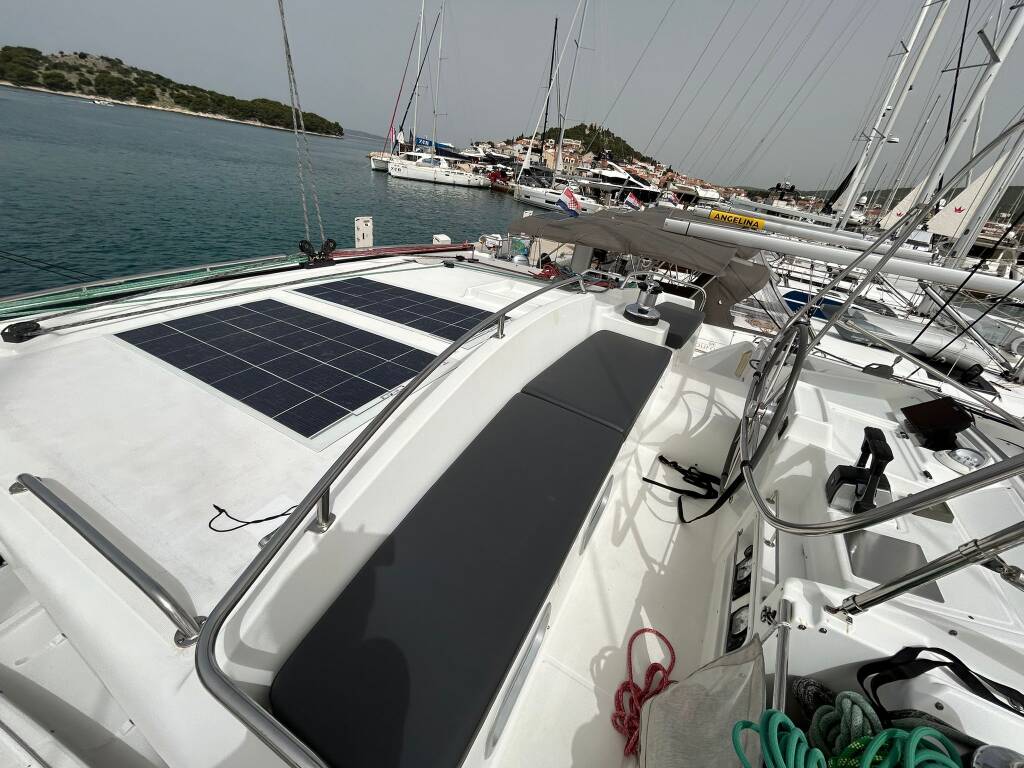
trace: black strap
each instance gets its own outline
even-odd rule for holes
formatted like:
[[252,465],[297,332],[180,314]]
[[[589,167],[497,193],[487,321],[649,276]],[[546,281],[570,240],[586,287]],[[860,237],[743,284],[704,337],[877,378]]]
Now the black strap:
[[[857,674],[858,683],[887,725],[892,725],[889,713],[881,704],[877,692],[880,687],[890,683],[914,678],[934,669],[942,668],[958,679],[970,692],[983,699],[1017,715],[1024,716],[1024,694],[1011,687],[977,674],[953,654],[941,648],[929,647],[906,647],[888,659],[881,659],[862,665]],[[930,653],[945,658],[941,659],[918,658],[922,653]]]
[[659,454],[658,459],[660,463],[674,470],[680,474],[685,482],[702,489],[702,492],[698,492],[683,488],[678,488],[644,477],[643,481],[650,484],[679,494],[677,501],[677,509],[680,522],[685,524],[694,522],[712,513],[714,508],[707,511],[692,520],[685,519],[683,512],[682,499],[685,497],[704,500],[718,498],[719,492],[715,486],[720,485],[720,479],[716,476],[698,470],[695,465],[688,468],[683,467],[675,461],[669,459]]

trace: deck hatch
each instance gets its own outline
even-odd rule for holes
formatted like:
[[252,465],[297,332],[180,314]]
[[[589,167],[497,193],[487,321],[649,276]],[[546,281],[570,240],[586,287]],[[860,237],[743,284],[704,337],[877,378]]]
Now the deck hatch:
[[432,360],[433,354],[275,300],[261,300],[118,333],[118,337],[308,438],[412,378]]
[[453,341],[492,313],[464,304],[361,277],[353,277],[296,289],[298,292],[366,313]]

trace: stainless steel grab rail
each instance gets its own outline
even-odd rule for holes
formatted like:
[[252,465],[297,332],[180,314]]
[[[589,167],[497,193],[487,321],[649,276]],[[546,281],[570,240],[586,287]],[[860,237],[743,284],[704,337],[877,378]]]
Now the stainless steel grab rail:
[[229,614],[260,576],[285,543],[300,527],[316,506],[319,513],[312,530],[323,531],[330,526],[330,489],[335,480],[344,472],[363,448],[405,400],[452,354],[476,336],[505,318],[509,312],[547,292],[577,283],[583,293],[587,291],[583,277],[577,276],[549,284],[514,301],[490,315],[453,342],[422,371],[367,424],[352,443],[313,486],[293,512],[247,567],[214,608],[202,628],[196,655],[197,674],[206,689],[286,763],[294,768],[327,768],[320,758],[295,736],[268,711],[243,691],[220,669],[215,656],[218,635]]
[[[1009,422],[1016,428],[1024,431],[1024,421],[1015,416],[949,376],[940,369],[924,360],[913,358],[913,364],[927,371],[966,396],[974,400],[987,409]],[[906,352],[882,337],[848,320],[843,320],[842,325],[851,331],[863,335],[878,344],[901,356],[906,357]]]
[[[756,485],[753,472],[763,455],[764,440],[770,439],[770,433],[758,440],[759,435],[749,432],[753,417],[765,404],[763,384],[774,364],[785,365],[786,356],[779,360],[779,349],[792,342],[791,329],[804,322],[824,296],[863,263],[890,236],[896,236],[887,254],[883,254],[850,291],[848,299],[829,317],[810,343],[811,350],[831,328],[841,321],[842,315],[880,272],[893,253],[910,235],[931,209],[932,205],[954,188],[961,178],[1014,132],[1024,127],[1024,120],[1017,120],[976,154],[925,203],[918,204],[899,222],[881,234],[858,258],[837,274],[823,289],[792,315],[777,335],[770,341],[761,358],[769,361],[750,384],[739,423],[738,451],[742,478],[761,516],[779,530],[800,535],[826,535],[864,529],[879,522],[914,512],[936,503],[1011,477],[1024,470],[1024,454],[1006,460],[848,519],[805,524],[788,522],[771,511]],[[794,363],[788,383],[796,383],[807,357],[802,357]],[[979,400],[983,406],[1004,418],[1009,415],[987,400]],[[936,369],[931,369],[945,382],[959,388],[958,384]],[[788,407],[789,397],[783,396],[778,408]],[[1011,422],[1015,424],[1020,421],[1010,415]],[[717,506],[728,497],[724,494]],[[863,328],[853,327],[863,333]]]
[[[983,563],[1024,542],[1024,522],[1019,522],[983,538],[971,540],[946,554],[885,584],[878,585],[858,594],[846,597],[839,606],[825,606],[826,612],[844,617],[847,621],[873,607],[974,564]],[[1007,581],[1016,586],[1010,577]]]
[[88,522],[63,499],[34,475],[25,473],[18,476],[18,485],[12,486],[11,492],[28,491],[58,516],[126,577],[170,619],[177,629],[173,640],[178,647],[187,648],[197,642],[204,617],[192,617],[169,593],[166,589],[133,560]]

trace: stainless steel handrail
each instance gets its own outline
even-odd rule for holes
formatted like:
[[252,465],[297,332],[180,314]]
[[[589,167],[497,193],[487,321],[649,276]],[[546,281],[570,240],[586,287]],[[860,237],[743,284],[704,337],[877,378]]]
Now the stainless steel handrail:
[[587,292],[583,277],[577,276],[549,284],[514,301],[490,315],[454,341],[423,370],[368,423],[355,439],[307,493],[284,523],[250,563],[214,608],[202,628],[196,655],[196,666],[198,675],[206,689],[285,762],[294,768],[327,768],[318,756],[296,737],[266,709],[251,698],[225,674],[216,662],[216,644],[219,633],[230,613],[263,572],[283,546],[299,529],[316,506],[321,512],[314,524],[314,530],[326,530],[331,521],[322,514],[330,514],[329,492],[332,485],[398,408],[441,364],[466,343],[504,318],[508,313],[547,292],[576,283],[582,292]]
[[1024,542],[1024,522],[1019,522],[980,539],[971,540],[946,554],[885,584],[880,584],[856,595],[847,596],[839,606],[825,606],[827,613],[843,616],[847,620],[880,604],[974,564],[982,563]]
[[174,637],[175,644],[183,648],[191,646],[197,641],[203,621],[203,617],[193,617],[172,597],[168,591],[139,565],[89,523],[63,499],[34,475],[23,473],[17,478],[21,488],[13,485],[12,492],[19,492],[22,488],[34,496],[72,528],[158,607],[177,628]]
[[[750,422],[763,404],[763,383],[771,367],[777,363],[779,349],[793,341],[789,331],[799,323],[804,322],[825,294],[858,268],[887,238],[899,232],[887,254],[880,255],[876,263],[849,292],[849,298],[826,321],[808,346],[812,349],[841,318],[843,314],[881,270],[895,249],[902,245],[939,199],[950,191],[961,178],[1014,132],[1024,127],[1024,120],[1017,120],[976,154],[925,203],[920,204],[899,222],[884,232],[855,260],[836,275],[826,286],[791,317],[769,344],[761,358],[769,361],[750,384],[739,423],[739,449],[741,476],[760,514],[770,523],[781,530],[799,535],[824,535],[864,529],[876,523],[910,513],[1013,476],[1024,469],[1024,454],[1001,462],[859,515],[843,520],[814,523],[791,523],[772,513],[756,485],[753,472],[763,455],[764,439],[750,433]],[[806,355],[794,363],[789,379],[798,379],[806,360]],[[1005,418],[1003,410],[982,399],[982,405]],[[941,380],[957,386],[949,377],[935,369]],[[716,506],[728,498],[728,488]],[[1013,424],[1019,421],[1011,416]]]
[[[977,402],[982,406],[1009,422],[1016,428],[1024,431],[1024,421],[1005,410],[949,376],[940,369],[921,359],[914,358],[913,365],[922,368],[963,394]],[[882,337],[848,320],[843,320],[842,324],[851,331],[862,334],[880,345],[901,356],[906,356],[906,352]]]

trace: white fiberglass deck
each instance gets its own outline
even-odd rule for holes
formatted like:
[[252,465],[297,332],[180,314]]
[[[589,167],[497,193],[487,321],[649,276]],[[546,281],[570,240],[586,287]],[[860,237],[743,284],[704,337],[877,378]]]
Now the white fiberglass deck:
[[[273,285],[283,279],[252,278],[245,284],[267,288],[240,296],[44,336],[16,346],[8,345],[0,362],[4,390],[1,462],[12,476],[23,471],[54,481],[78,502],[87,518],[143,553],[181,597],[199,613],[207,613],[254,555],[258,541],[281,523],[273,520],[221,534],[207,527],[218,505],[240,520],[255,520],[285,513],[380,406],[382,398],[342,417],[324,432],[307,439],[281,423],[182,370],[115,337],[119,332],[269,298],[435,355],[444,349],[448,340]],[[373,278],[492,311],[527,290],[522,284],[486,273],[393,261]],[[374,265],[359,264],[307,273],[309,282],[336,279],[348,270],[363,274]],[[232,529],[236,524],[221,516],[213,527]]]

